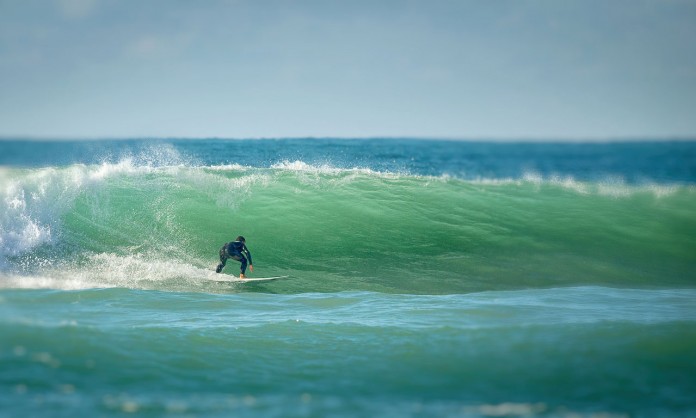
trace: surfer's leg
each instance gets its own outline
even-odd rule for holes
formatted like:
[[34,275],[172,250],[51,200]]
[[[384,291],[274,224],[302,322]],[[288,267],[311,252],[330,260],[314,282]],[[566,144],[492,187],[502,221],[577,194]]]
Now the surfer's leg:
[[217,267],[216,269],[216,273],[220,273],[225,266],[227,258],[226,248],[224,245],[220,250],[220,263]]
[[241,274],[242,276],[246,273],[245,272],[247,265],[247,260],[246,258],[242,256],[240,262],[241,260]]

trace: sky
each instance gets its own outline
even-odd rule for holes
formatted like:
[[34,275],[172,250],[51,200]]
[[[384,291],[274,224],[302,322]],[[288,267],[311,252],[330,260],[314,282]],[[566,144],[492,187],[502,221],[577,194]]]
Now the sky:
[[696,138],[696,0],[242,0],[0,0],[0,137],[81,138],[170,137],[212,138],[343,137],[411,137],[479,139],[533,139]]

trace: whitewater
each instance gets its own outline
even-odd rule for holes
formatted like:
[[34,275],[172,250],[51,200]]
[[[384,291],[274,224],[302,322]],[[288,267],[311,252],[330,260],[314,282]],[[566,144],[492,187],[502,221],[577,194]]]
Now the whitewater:
[[[696,369],[692,360],[696,349],[696,142],[552,143],[513,143],[384,139],[178,140],[0,141],[0,413],[9,416],[141,415],[146,416],[579,416],[613,417],[696,416]],[[255,261],[253,277],[288,275],[289,279],[263,284],[219,282],[214,270],[220,245],[244,234]],[[224,275],[238,273],[232,261]]]

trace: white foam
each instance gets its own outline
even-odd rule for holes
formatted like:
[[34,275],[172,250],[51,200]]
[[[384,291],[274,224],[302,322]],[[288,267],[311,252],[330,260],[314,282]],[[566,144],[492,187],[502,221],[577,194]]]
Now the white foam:
[[45,168],[34,170],[19,170],[5,171],[1,174],[6,177],[0,183],[0,237],[0,264],[7,255],[16,255],[42,244],[51,242],[54,232],[59,226],[61,216],[73,203],[76,196],[86,187],[102,180],[106,175],[103,167],[92,169],[82,165],[77,165],[65,169]]
[[47,289],[78,290],[96,288],[112,288],[116,287],[138,289],[189,289],[193,285],[198,286],[220,277],[213,270],[212,266],[202,267],[176,260],[158,260],[142,254],[124,256],[108,253],[101,253],[90,256],[87,261],[75,266],[60,266],[48,267],[37,274],[26,275],[12,274],[0,274],[0,287],[7,288],[30,289]]
[[377,175],[395,176],[396,174],[392,173],[380,172],[367,168],[353,167],[355,168],[338,168],[327,164],[317,165],[311,165],[299,160],[293,161],[287,161],[287,160],[271,165],[272,169],[297,172],[317,174],[328,174],[333,175],[349,173],[352,174]]
[[[49,242],[60,212],[69,198],[65,189],[69,189],[68,185],[63,183],[58,187],[53,187],[52,183],[56,180],[55,169],[44,169],[37,172],[20,172],[15,170],[21,178],[10,176],[1,182],[0,197],[0,266],[4,264],[5,257],[20,254],[43,243]],[[8,172],[3,172],[3,177]]]
[[571,176],[555,176],[545,177],[537,173],[530,172],[517,179],[513,178],[492,179],[484,178],[473,180],[461,180],[473,184],[491,186],[504,186],[513,185],[517,186],[532,185],[538,188],[545,186],[558,187],[584,195],[597,195],[618,198],[629,197],[639,194],[651,194],[657,198],[669,197],[682,190],[686,190],[692,192],[696,191],[696,187],[671,184],[628,184],[621,178],[608,178],[598,182],[590,182],[577,180]]
[[119,255],[108,253],[101,253],[90,256],[86,268],[67,273],[72,277],[82,277],[89,279],[97,277],[120,286],[135,287],[130,285],[142,281],[165,281],[175,279],[185,279],[190,280],[209,279],[216,274],[212,269],[202,268],[198,266],[174,259],[161,260],[145,254]]
[[225,164],[221,165],[203,166],[198,168],[204,168],[208,170],[215,171],[224,171],[222,172],[231,171],[245,171],[253,169],[252,167],[245,166],[238,164]]

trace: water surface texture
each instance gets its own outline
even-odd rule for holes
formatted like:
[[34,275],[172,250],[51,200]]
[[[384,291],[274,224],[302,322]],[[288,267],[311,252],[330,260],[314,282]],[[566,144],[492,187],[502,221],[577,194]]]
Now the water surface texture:
[[[696,142],[520,143],[379,139],[180,140],[0,141],[0,414],[8,416],[174,416],[653,417],[696,416]],[[214,270],[220,245],[244,234],[255,261],[252,277],[286,275],[290,278],[262,284],[219,282]],[[222,277],[239,273],[238,264],[230,260]]]

